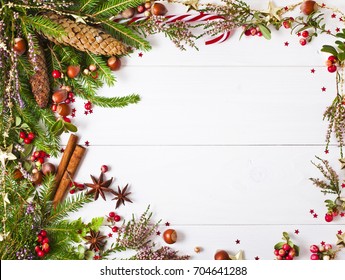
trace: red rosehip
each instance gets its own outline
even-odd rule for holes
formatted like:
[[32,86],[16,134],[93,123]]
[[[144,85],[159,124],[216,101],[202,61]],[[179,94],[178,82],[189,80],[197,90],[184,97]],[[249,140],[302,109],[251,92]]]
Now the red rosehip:
[[32,140],[35,138],[35,134],[32,132],[28,133],[28,136],[27,137]]
[[292,248],[291,247],[290,245],[286,243],[286,244],[283,245],[282,249],[286,250],[284,251],[288,251]]
[[33,141],[29,138],[25,138],[24,141],[25,144],[29,144]]
[[115,222],[119,222],[121,219],[122,218],[118,215],[116,215],[115,214],[114,219]]
[[291,249],[288,254],[288,256],[291,256],[289,257],[294,258],[296,254],[296,251],[293,249]]
[[309,36],[309,32],[306,30],[301,33],[302,37],[307,38]]
[[333,215],[329,213],[328,212],[325,216],[325,221],[328,222],[332,222],[333,220]]
[[61,78],[61,72],[58,70],[53,70],[52,73],[53,78],[57,79],[60,78]]
[[337,66],[335,65],[330,65],[332,66],[328,66],[327,70],[328,68],[328,72],[333,73],[337,71]]
[[319,260],[319,258],[318,254],[312,254],[310,257],[311,260]]
[[307,44],[307,40],[305,38],[301,38],[299,41],[300,45],[305,46]]
[[245,33],[244,31],[245,36],[250,36],[251,34],[251,29],[247,29],[246,31],[245,29]]
[[43,237],[46,237],[47,236],[47,232],[45,230],[41,230],[39,234]]
[[102,165],[101,168],[101,172],[104,173],[105,173],[109,170],[107,165]]
[[114,218],[116,214],[114,213],[116,212],[110,212],[109,215],[109,217]]
[[256,28],[251,28],[250,31],[251,35],[254,36],[258,33],[257,32]]
[[118,232],[118,228],[119,229],[117,226],[113,226],[115,227],[112,227],[112,231],[114,232]]
[[318,253],[319,251],[319,247],[316,245],[311,245],[310,248],[310,252],[314,253]]
[[25,139],[27,137],[25,132],[21,131],[19,135],[19,136],[21,139]]

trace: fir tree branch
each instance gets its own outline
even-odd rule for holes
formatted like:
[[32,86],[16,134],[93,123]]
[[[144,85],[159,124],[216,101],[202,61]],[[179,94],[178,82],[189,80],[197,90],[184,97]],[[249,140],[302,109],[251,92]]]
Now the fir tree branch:
[[108,86],[112,86],[115,84],[116,80],[111,71],[102,57],[95,55],[91,53],[87,52],[87,59],[86,57],[87,64],[93,64],[97,66],[97,70],[99,74],[99,76]]
[[146,51],[151,49],[150,43],[142,38],[138,35],[131,29],[130,28],[118,23],[108,20],[101,20],[102,25],[105,30],[114,37],[115,37],[121,40],[126,44],[138,49],[146,50]]
[[83,97],[88,100],[93,104],[102,107],[114,108],[116,107],[121,108],[129,105],[130,104],[135,104],[139,102],[140,100],[140,96],[135,94],[130,95],[122,97],[109,97],[97,96],[92,96],[84,95]]
[[145,2],[145,0],[108,0],[110,1],[106,1],[102,6],[101,4],[97,10],[92,14],[93,17],[97,17],[101,16],[105,18],[109,18],[110,17],[118,14],[124,10],[131,7],[134,8]]
[[61,36],[66,35],[64,29],[59,25],[52,21],[48,18],[41,16],[33,16],[27,15],[29,16],[22,16],[21,18],[23,22],[23,24],[30,27],[34,30],[44,35],[52,36],[58,38]]

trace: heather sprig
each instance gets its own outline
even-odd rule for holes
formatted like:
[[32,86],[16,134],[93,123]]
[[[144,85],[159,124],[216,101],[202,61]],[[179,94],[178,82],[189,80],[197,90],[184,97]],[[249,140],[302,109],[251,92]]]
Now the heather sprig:
[[178,251],[175,250],[170,247],[166,246],[162,246],[161,248],[157,249],[156,249],[151,246],[143,246],[138,252],[132,259],[139,260],[187,260],[191,257],[188,255],[178,255]]

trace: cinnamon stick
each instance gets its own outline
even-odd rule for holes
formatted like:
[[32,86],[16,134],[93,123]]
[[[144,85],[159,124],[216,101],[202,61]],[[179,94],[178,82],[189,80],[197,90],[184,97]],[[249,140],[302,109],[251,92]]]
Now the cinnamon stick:
[[78,138],[76,135],[72,134],[71,134],[68,141],[67,145],[65,149],[57,170],[57,172],[55,176],[55,193],[57,189],[63,176],[68,165],[75,148],[78,140]]
[[76,145],[76,146],[66,169],[57,189],[53,202],[53,205],[56,207],[58,203],[60,203],[63,199],[68,189],[69,184],[75,174],[85,152],[85,148],[79,145]]

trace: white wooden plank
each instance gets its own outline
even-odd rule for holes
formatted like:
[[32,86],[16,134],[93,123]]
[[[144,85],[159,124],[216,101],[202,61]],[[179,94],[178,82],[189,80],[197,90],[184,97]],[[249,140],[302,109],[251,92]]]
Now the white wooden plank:
[[[323,68],[316,68],[315,74],[310,73],[311,67],[186,67],[151,67],[147,68],[131,68],[121,72],[116,88],[103,88],[99,94],[106,96],[116,96],[139,92],[143,100],[139,104],[120,109],[112,109],[94,108],[94,114],[84,116],[83,101],[76,105],[76,118],[72,120],[79,128],[84,139],[95,145],[205,145],[250,144],[323,144],[328,123],[322,120],[322,115],[325,109],[332,101],[336,93],[334,80],[335,76],[329,73]],[[327,88],[326,92],[320,91],[323,86]]]
[[[199,147],[147,147],[142,146],[130,147],[89,147],[81,169],[75,179],[78,182],[87,182],[91,180],[88,174],[99,175],[101,165],[106,164],[112,168],[107,174],[107,178],[113,176],[117,179],[113,184],[113,188],[130,183],[134,203],[122,207],[118,210],[121,215],[129,215],[133,212],[139,212],[149,204],[160,217],[180,225],[202,225],[209,224],[222,225],[311,224],[325,224],[324,217],[326,210],[323,202],[326,198],[307,178],[320,176],[319,172],[310,162],[316,155],[332,160],[335,169],[339,171],[340,167],[337,163],[338,152],[336,148],[331,150],[331,155],[323,156],[323,149],[319,147]],[[103,215],[115,209],[115,201],[111,201],[110,195],[107,201],[99,200],[87,206],[82,213],[83,217]],[[332,224],[343,224],[345,218],[338,217]],[[312,208],[320,216],[316,219],[308,212]]]
[[[124,65],[128,65],[135,66],[140,65],[144,66],[155,65],[198,65],[202,66],[209,65],[234,65],[238,66],[249,65],[272,65],[276,66],[283,65],[295,66],[300,65],[304,66],[308,65],[323,66],[327,55],[320,52],[322,45],[327,44],[332,44],[334,41],[332,36],[322,35],[312,41],[314,42],[302,47],[299,43],[299,38],[296,34],[290,35],[290,29],[281,28],[278,32],[272,28],[272,40],[268,41],[261,37],[244,37],[239,41],[241,30],[237,29],[231,36],[229,40],[221,44],[205,46],[204,39],[198,40],[197,45],[201,51],[189,50],[186,52],[182,52],[177,48],[162,34],[149,37],[150,42],[152,42],[153,50],[144,54],[142,58],[138,56],[139,51],[135,53],[130,57],[123,60]],[[332,10],[321,10],[325,15],[326,28],[333,32],[338,27],[343,27],[338,17],[335,19],[331,18]],[[260,10],[267,10],[268,1],[259,1],[251,0],[245,2],[251,5],[251,7]],[[323,1],[328,7],[336,7],[345,12],[345,2],[340,0],[334,1]],[[185,14],[186,8],[180,5],[169,5],[169,14]],[[296,1],[275,0],[276,7],[284,7],[290,4],[296,4]],[[301,15],[298,7],[294,12],[285,16],[296,16]],[[287,47],[283,43],[287,41],[291,44]]]

